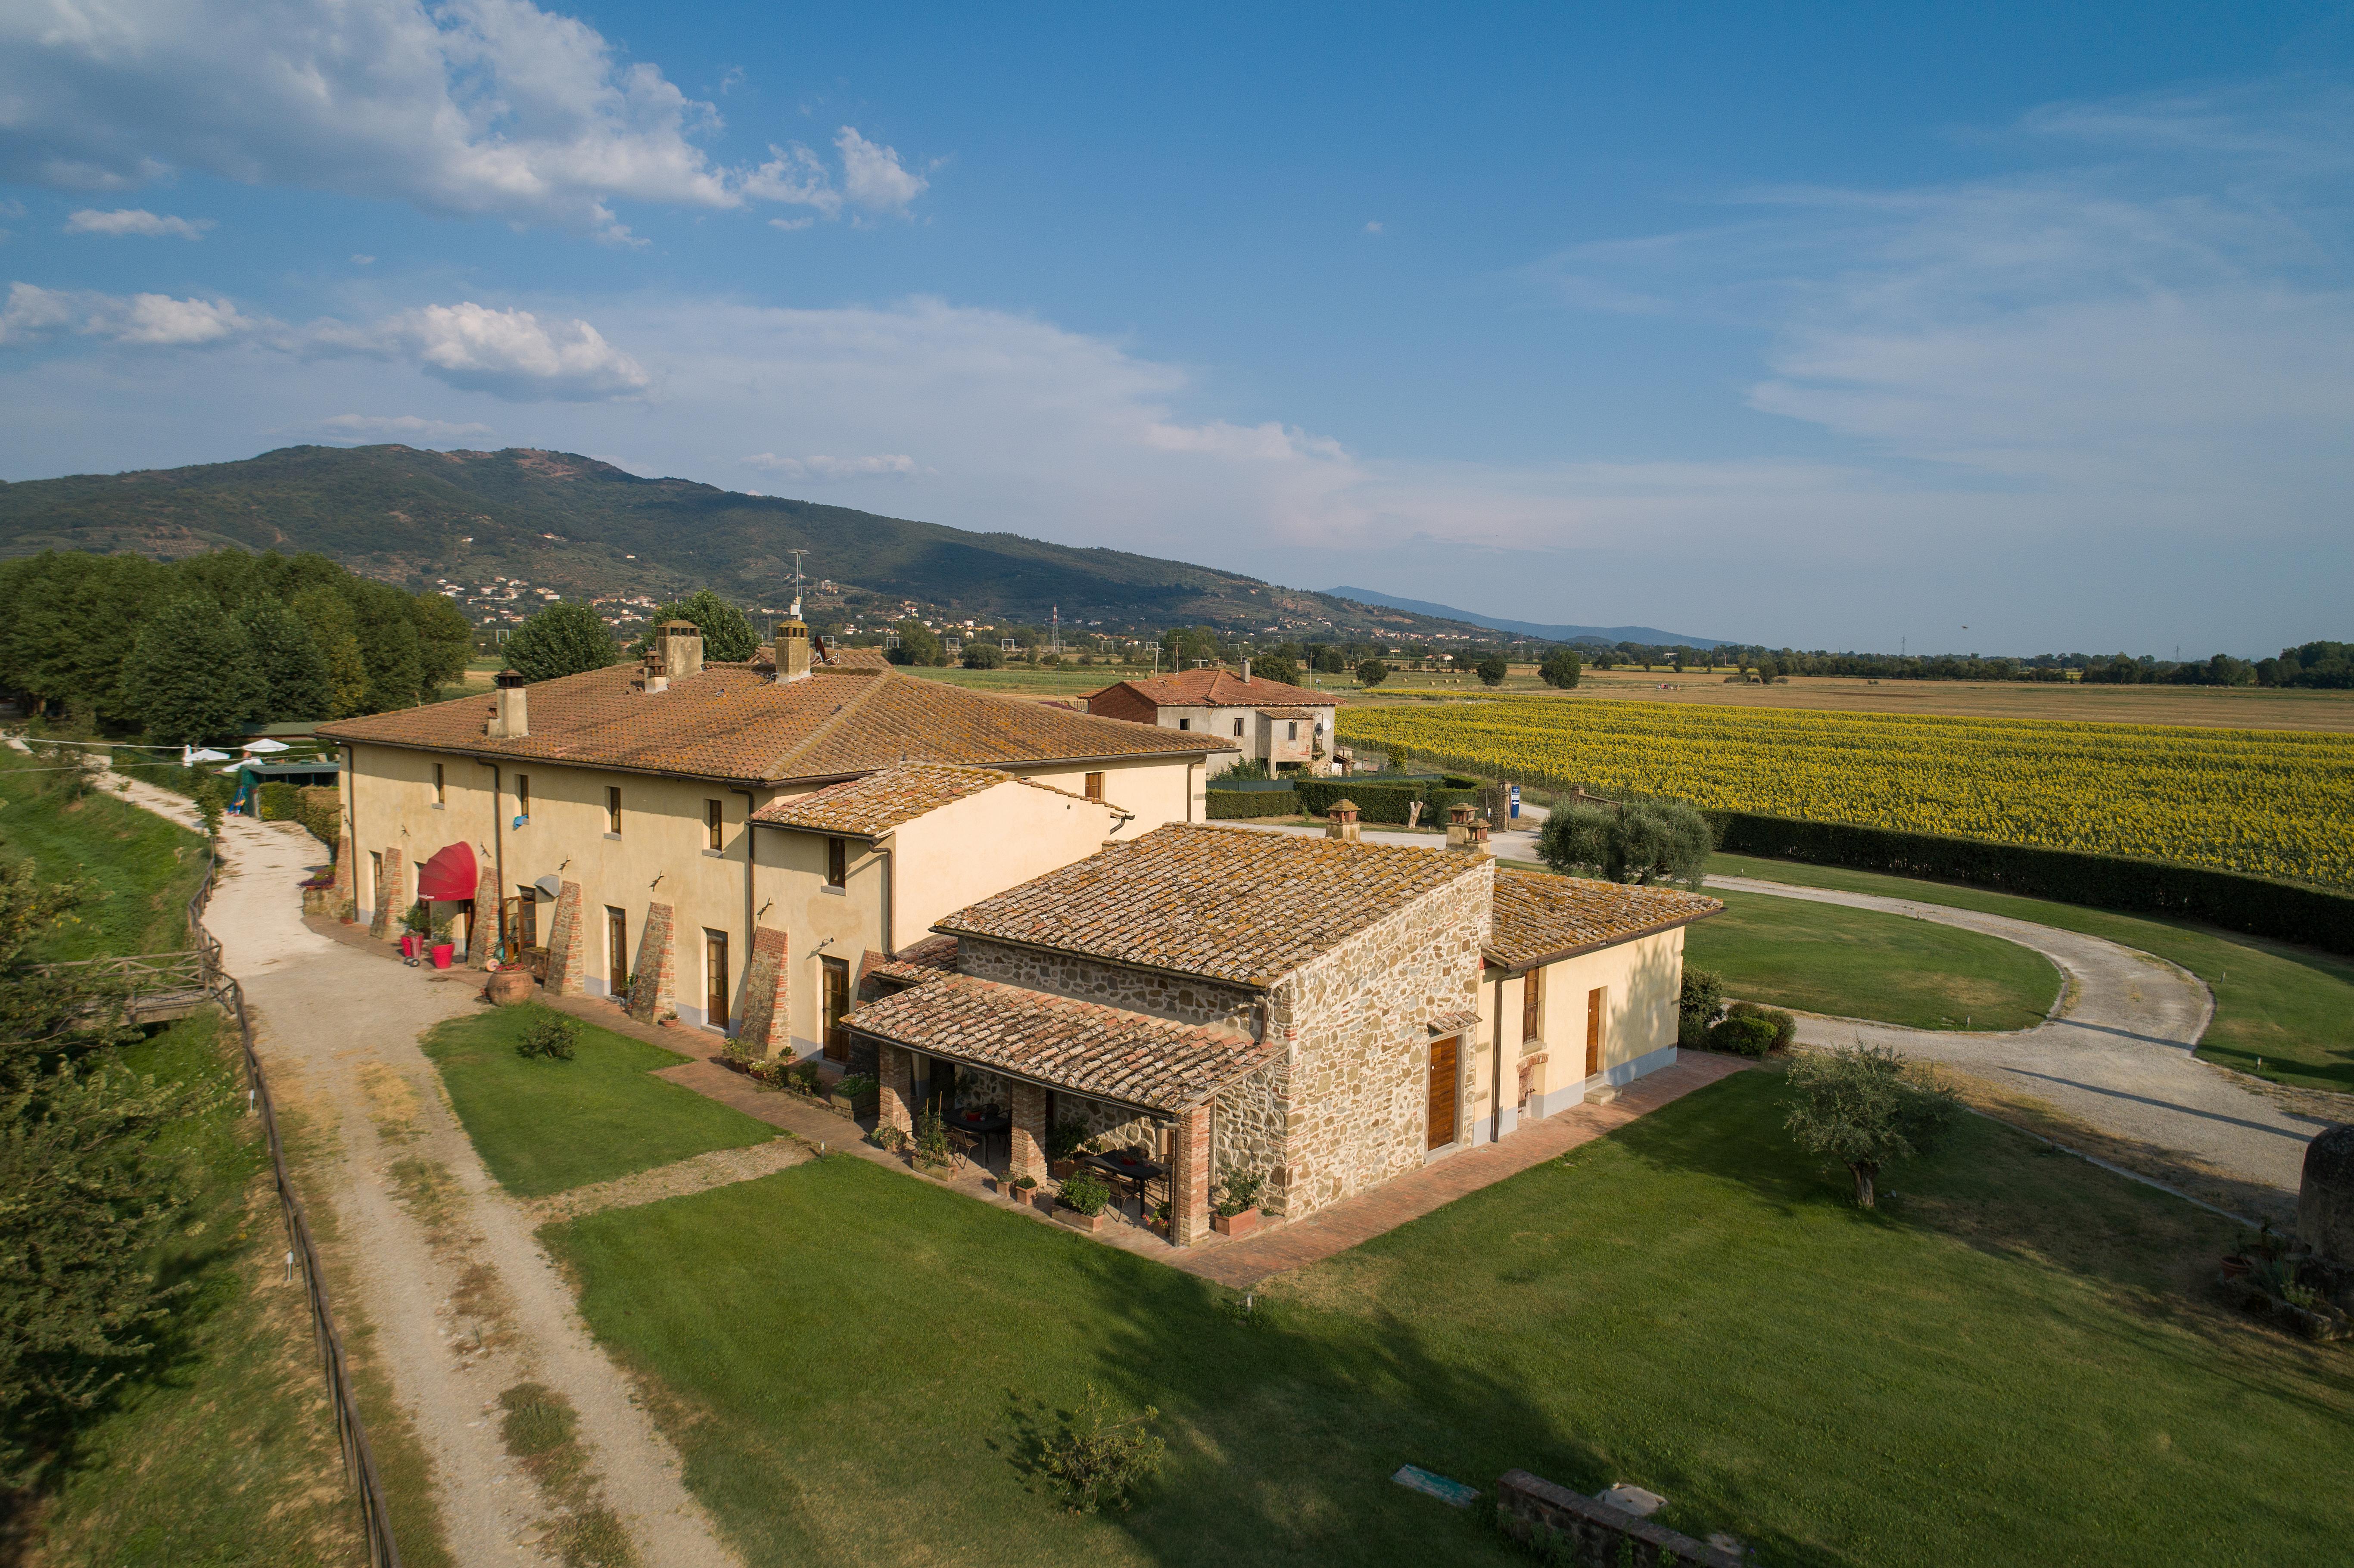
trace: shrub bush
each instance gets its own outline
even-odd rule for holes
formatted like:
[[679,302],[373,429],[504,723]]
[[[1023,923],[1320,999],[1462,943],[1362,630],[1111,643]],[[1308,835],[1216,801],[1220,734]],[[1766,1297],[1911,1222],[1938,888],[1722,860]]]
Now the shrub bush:
[[1261,1173],[1235,1171],[1227,1172],[1221,1182],[1221,1193],[1214,1203],[1217,1214],[1231,1218],[1254,1207],[1267,1178]]
[[1713,973],[1687,966],[1683,970],[1679,1002],[1678,1045],[1690,1048],[1705,1048],[1708,1044],[1708,1030],[1723,1012],[1722,979]]
[[1165,1446],[1150,1429],[1159,1414],[1153,1406],[1123,1420],[1109,1420],[1101,1393],[1091,1383],[1087,1384],[1082,1413],[1041,1446],[1041,1467],[1062,1486],[1072,1511],[1092,1514],[1106,1505],[1123,1511],[1130,1506],[1132,1491],[1161,1469]]
[[1762,1059],[1771,1053],[1777,1032],[1771,1021],[1748,1015],[1729,1014],[1707,1030],[1708,1048],[1723,1053]]
[[1726,1016],[1765,1021],[1775,1031],[1769,1051],[1786,1053],[1795,1042],[1797,1024],[1794,1015],[1787,1011],[1747,1001],[1735,1001],[1726,1009]]
[[528,1009],[515,1049],[519,1055],[527,1059],[542,1058],[567,1062],[575,1058],[579,1031],[578,1022],[543,1005],[535,1005]]
[[1292,789],[1222,789],[1214,788],[1205,791],[1206,817],[1210,821],[1246,819],[1267,816],[1299,814],[1303,809],[1299,796]]
[[299,789],[298,819],[312,834],[332,849],[338,846],[341,834],[341,794],[338,789],[329,786],[306,786]]
[[878,1080],[866,1075],[847,1074],[837,1083],[834,1092],[854,1101],[862,1100],[876,1092],[879,1086]]
[[257,810],[259,817],[265,821],[283,821],[299,820],[301,806],[300,795],[296,785],[281,780],[270,780],[260,785],[257,791]]
[[951,1161],[952,1150],[944,1119],[936,1108],[928,1106],[916,1116],[914,1139],[915,1157],[919,1162],[929,1165],[946,1165]]
[[1083,1215],[1092,1216],[1101,1213],[1110,1202],[1111,1192],[1108,1184],[1092,1171],[1081,1171],[1064,1181],[1061,1188],[1061,1202]]
[[1076,1121],[1064,1120],[1055,1123],[1048,1128],[1045,1140],[1049,1160],[1057,1161],[1074,1159],[1089,1138],[1084,1125]]

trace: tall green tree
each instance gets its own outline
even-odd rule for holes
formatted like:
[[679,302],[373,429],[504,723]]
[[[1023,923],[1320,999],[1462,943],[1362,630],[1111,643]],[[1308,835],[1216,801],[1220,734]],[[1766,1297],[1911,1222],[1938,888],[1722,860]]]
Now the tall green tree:
[[355,579],[345,591],[355,609],[358,645],[367,667],[368,682],[365,711],[379,712],[416,705],[425,683],[421,641],[410,614],[410,596],[387,585]]
[[663,606],[653,613],[648,628],[631,647],[631,653],[642,655],[651,647],[656,629],[664,621],[682,619],[694,624],[703,637],[705,661],[712,662],[748,662],[759,646],[759,637],[742,610],[705,588],[683,599]]
[[299,589],[289,601],[290,607],[302,620],[323,655],[329,673],[328,717],[340,718],[367,712],[368,681],[367,667],[358,641],[356,614],[342,592],[331,584],[320,584]]
[[1549,685],[1560,689],[1575,688],[1582,677],[1583,667],[1578,654],[1567,646],[1557,646],[1549,652],[1538,669],[1540,679]]
[[1509,675],[1509,664],[1501,653],[1490,653],[1473,665],[1474,672],[1485,686],[1499,687]]
[[887,656],[892,662],[914,666],[932,666],[941,664],[944,660],[939,639],[918,620],[909,619],[897,624],[898,644]]
[[194,595],[175,600],[145,620],[120,678],[125,704],[155,737],[171,744],[193,744],[229,736],[263,711],[265,689],[244,633],[234,620],[213,600]]
[[503,649],[507,664],[533,683],[608,667],[619,654],[615,638],[593,608],[586,604],[559,603],[546,607],[530,617],[511,635]]
[[1390,674],[1389,667],[1379,659],[1368,658],[1358,665],[1355,673],[1362,685],[1369,688],[1380,685]]
[[1253,673],[1256,677],[1286,684],[1298,685],[1301,673],[1295,658],[1279,651],[1257,657],[1253,662]]
[[333,697],[330,666],[302,620],[289,606],[273,597],[249,600],[237,617],[262,684],[265,722],[316,720],[330,717]]
[[1799,1145],[1812,1154],[1845,1165],[1851,1176],[1859,1207],[1875,1208],[1877,1174],[1890,1162],[1931,1152],[1956,1114],[1956,1097],[1892,1049],[1861,1047],[1799,1054],[1786,1075],[1790,1097],[1787,1126]]
[[1642,884],[1678,882],[1697,889],[1704,878],[1712,841],[1706,820],[1690,805],[1674,801],[1633,800],[1618,805],[1578,804],[1553,809],[1539,833],[1538,854],[1551,869],[1563,874]]
[[448,598],[439,593],[422,593],[411,597],[408,614],[418,634],[419,666],[417,701],[437,700],[443,686],[461,680],[473,650],[474,627]]

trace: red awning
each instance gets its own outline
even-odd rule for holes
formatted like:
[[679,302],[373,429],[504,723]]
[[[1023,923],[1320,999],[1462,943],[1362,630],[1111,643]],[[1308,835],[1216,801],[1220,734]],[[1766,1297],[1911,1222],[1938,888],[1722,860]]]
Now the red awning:
[[419,871],[418,892],[420,898],[440,901],[472,900],[476,895],[477,873],[475,855],[470,844],[460,842],[444,847],[425,863]]

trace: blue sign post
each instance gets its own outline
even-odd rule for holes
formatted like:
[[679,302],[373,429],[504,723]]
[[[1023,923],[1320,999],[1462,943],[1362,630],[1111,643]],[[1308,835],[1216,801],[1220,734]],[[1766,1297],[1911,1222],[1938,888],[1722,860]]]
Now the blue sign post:
[[1521,787],[1516,783],[1509,785],[1509,818],[1516,821],[1521,813]]

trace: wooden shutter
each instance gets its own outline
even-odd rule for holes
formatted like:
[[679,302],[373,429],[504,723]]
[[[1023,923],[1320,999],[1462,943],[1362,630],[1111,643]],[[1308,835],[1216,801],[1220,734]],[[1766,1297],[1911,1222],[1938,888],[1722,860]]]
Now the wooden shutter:
[[1602,1071],[1606,990],[1601,987],[1589,991],[1588,998],[1585,1075],[1590,1078]]
[[1457,1140],[1457,1082],[1459,1037],[1450,1037],[1434,1042],[1429,1048],[1429,1073],[1427,1091],[1426,1149],[1438,1150]]
[[1531,969],[1523,977],[1522,1039],[1526,1041],[1538,1039],[1540,1033],[1540,1011],[1542,992],[1542,969]]

